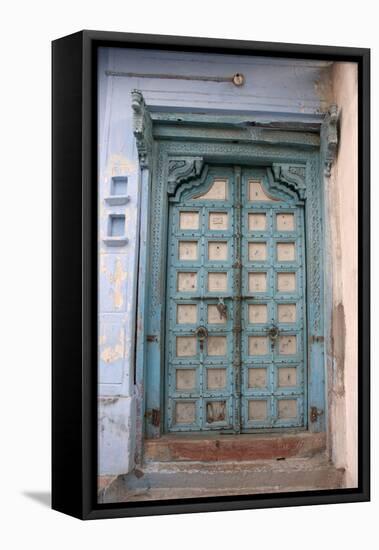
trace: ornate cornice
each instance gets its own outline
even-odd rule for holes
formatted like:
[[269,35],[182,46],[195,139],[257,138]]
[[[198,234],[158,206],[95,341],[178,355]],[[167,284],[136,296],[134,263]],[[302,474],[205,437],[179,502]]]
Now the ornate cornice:
[[283,185],[289,191],[292,197],[304,200],[306,195],[306,191],[305,174],[306,174],[305,165],[287,164],[282,164],[274,163],[272,166],[273,180],[271,183],[272,187],[283,190]]
[[131,92],[132,98],[133,120],[133,132],[136,139],[137,147],[141,168],[148,168],[151,156],[153,140],[153,124],[142,94],[139,90],[134,90]]
[[194,157],[181,157],[171,158],[168,162],[168,180],[167,191],[169,195],[174,195],[180,184],[188,182],[200,176],[203,166],[203,158],[198,156]]
[[331,174],[331,169],[336,157],[338,148],[338,132],[339,114],[337,104],[332,104],[329,108],[321,127],[321,152],[324,169],[324,175],[329,178]]

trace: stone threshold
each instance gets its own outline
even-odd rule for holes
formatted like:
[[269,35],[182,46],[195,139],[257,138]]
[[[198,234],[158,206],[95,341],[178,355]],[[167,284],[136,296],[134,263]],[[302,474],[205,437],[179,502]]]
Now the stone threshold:
[[234,461],[277,460],[292,458],[302,458],[314,456],[325,451],[326,447],[326,433],[296,432],[288,433],[278,433],[229,435],[223,434],[168,434],[156,439],[145,439],[144,444],[144,462],[164,462],[199,461],[203,462]]

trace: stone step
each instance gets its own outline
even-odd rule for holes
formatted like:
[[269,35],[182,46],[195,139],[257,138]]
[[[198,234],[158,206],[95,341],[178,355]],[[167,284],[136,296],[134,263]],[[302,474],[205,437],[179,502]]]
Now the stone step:
[[183,498],[192,498],[203,496],[235,495],[330,489],[334,489],[343,486],[344,471],[336,468],[329,462],[324,454],[309,458],[294,458],[278,460],[209,462],[163,462],[147,463],[136,469],[133,473],[118,477],[101,496],[102,502],[119,502]]
[[166,435],[156,439],[148,439],[144,441],[144,460],[161,462],[168,461],[238,461],[270,459],[278,459],[296,457],[310,457],[324,451],[326,447],[326,433],[295,432],[283,434],[246,434],[242,435],[202,434],[184,434]]

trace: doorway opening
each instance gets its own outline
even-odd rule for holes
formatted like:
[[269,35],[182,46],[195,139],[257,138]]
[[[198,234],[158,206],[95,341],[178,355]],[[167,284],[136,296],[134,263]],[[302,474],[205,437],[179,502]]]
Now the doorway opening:
[[170,202],[167,258],[165,384],[165,429],[166,433],[205,432],[244,433],[306,427],[306,356],[305,269],[304,206],[300,201],[279,190],[270,190],[267,168],[235,166],[207,166],[206,176],[175,195]]

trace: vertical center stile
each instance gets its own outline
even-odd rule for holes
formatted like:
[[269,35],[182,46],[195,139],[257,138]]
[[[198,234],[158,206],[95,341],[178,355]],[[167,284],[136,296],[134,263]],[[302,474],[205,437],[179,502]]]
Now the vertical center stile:
[[242,202],[241,169],[239,166],[234,166],[234,213],[235,217],[234,232],[234,252],[233,275],[233,371],[234,411],[234,431],[239,434],[241,430],[241,328],[241,301],[242,265],[241,256],[242,220],[241,216]]

